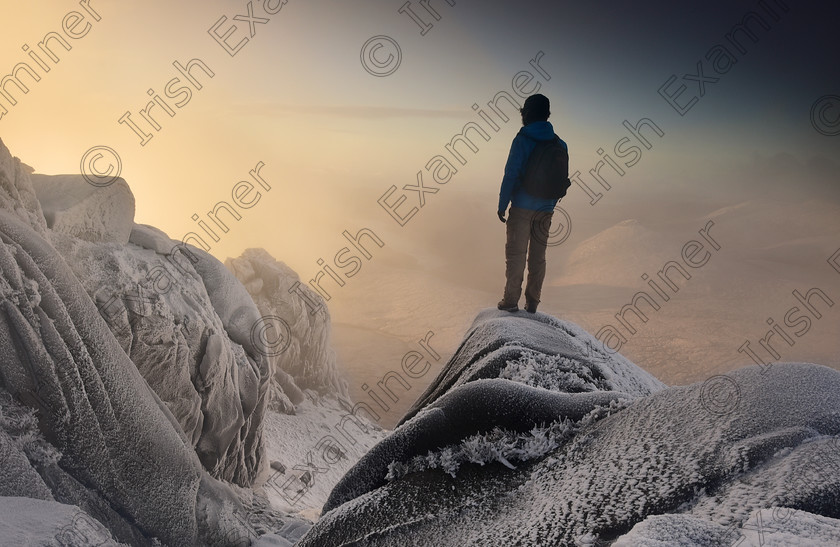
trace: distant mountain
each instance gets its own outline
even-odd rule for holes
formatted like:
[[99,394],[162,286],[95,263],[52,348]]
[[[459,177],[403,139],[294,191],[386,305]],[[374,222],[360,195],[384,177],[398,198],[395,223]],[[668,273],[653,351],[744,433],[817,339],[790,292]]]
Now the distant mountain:
[[[567,264],[562,271],[554,273],[550,281],[556,285],[589,285],[632,286],[637,284],[638,276],[650,268],[650,264],[659,265],[673,258],[679,251],[679,241],[675,242],[666,235],[645,227],[638,219],[626,219],[583,241],[570,253]],[[627,274],[638,272],[635,276]]]

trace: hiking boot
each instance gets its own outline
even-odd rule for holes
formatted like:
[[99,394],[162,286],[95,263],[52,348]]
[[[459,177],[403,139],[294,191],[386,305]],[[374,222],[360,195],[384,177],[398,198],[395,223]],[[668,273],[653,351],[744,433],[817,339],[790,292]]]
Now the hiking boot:
[[537,303],[527,302],[525,308],[525,309],[528,313],[532,313],[532,314],[536,312],[538,304]]
[[497,307],[499,310],[511,312],[517,312],[519,309],[517,303],[509,304],[502,300],[498,303]]

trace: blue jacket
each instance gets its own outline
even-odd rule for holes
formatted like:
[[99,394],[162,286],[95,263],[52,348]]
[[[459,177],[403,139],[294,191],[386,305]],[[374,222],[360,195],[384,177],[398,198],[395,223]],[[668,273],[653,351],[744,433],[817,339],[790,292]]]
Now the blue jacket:
[[[540,211],[553,210],[558,200],[538,198],[527,193],[520,188],[520,178],[527,160],[536,145],[537,140],[550,140],[556,137],[551,123],[547,121],[537,121],[524,126],[513,140],[505,168],[503,180],[501,186],[498,211],[506,211],[509,203],[516,207],[531,210]],[[561,140],[562,145],[568,150],[566,143]]]

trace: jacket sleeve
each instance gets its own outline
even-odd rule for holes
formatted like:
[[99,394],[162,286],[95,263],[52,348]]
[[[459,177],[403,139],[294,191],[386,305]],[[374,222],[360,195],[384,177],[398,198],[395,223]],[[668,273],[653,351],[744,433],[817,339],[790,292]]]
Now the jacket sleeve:
[[508,158],[506,163],[500,191],[498,211],[506,211],[514,191],[519,182],[521,174],[527,155],[526,137],[517,134],[512,143]]

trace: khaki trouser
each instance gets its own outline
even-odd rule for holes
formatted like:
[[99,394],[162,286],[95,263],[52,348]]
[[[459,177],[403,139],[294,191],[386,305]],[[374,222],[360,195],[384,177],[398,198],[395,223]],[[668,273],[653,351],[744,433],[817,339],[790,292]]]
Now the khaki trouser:
[[546,270],[545,256],[553,211],[534,211],[511,206],[506,224],[507,238],[505,249],[506,257],[506,283],[503,300],[508,305],[518,304],[521,294],[527,256],[528,274],[525,292],[526,303],[537,305],[540,301],[541,290]]

